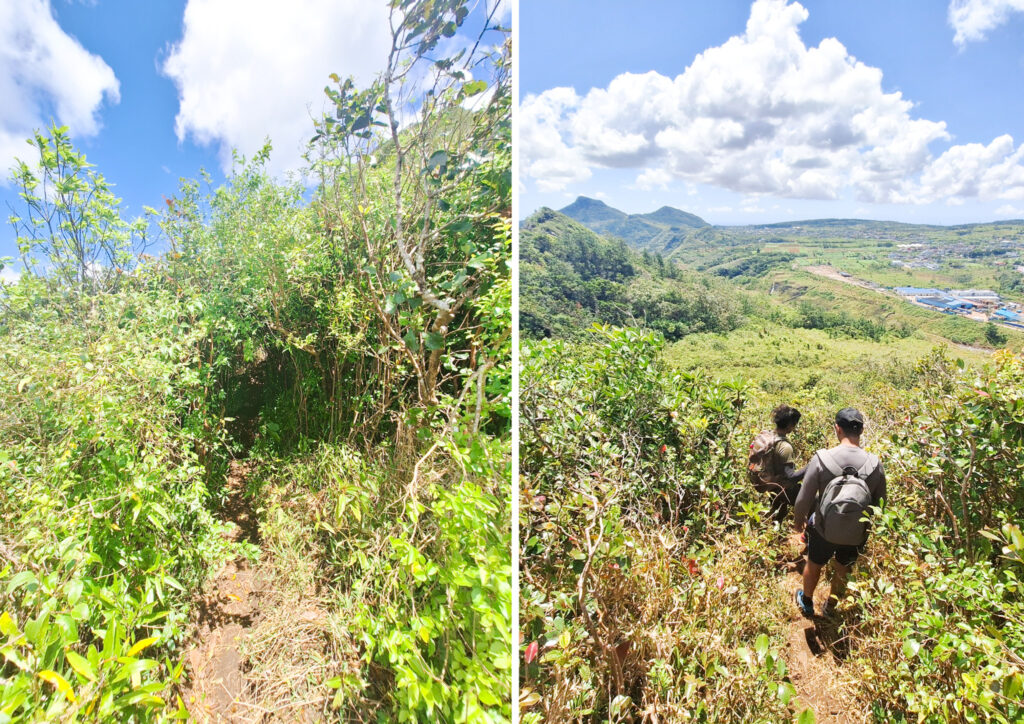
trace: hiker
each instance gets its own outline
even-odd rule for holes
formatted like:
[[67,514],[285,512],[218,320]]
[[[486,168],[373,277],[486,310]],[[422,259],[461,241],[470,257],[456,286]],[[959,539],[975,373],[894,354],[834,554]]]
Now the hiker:
[[878,457],[863,450],[860,446],[864,423],[863,415],[854,408],[843,408],[835,416],[835,433],[840,441],[836,447],[817,451],[807,466],[802,486],[794,507],[794,527],[797,532],[806,531],[807,557],[803,574],[803,587],[795,592],[796,603],[805,617],[814,617],[813,596],[823,567],[835,556],[834,572],[829,597],[822,614],[829,617],[835,610],[853,564],[864,548],[868,534],[868,522],[861,519],[870,514],[870,506],[877,506],[886,494],[886,482],[883,469]]
[[773,497],[769,513],[778,523],[784,521],[789,507],[795,503],[806,468],[796,469],[794,448],[787,438],[795,429],[801,417],[801,412],[783,403],[771,413],[776,428],[759,433],[751,444],[748,462],[748,473],[753,487],[759,492],[772,492]]

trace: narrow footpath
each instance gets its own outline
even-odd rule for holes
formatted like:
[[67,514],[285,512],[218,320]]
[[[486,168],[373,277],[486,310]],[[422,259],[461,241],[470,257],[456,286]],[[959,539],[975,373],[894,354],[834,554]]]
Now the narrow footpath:
[[[783,653],[791,681],[797,693],[794,703],[795,714],[808,707],[814,712],[816,724],[860,724],[867,721],[867,714],[861,711],[848,692],[852,690],[843,679],[842,663],[846,655],[845,640],[839,630],[842,622],[841,614],[828,620],[818,615],[813,620],[803,617],[794,603],[795,591],[802,587],[803,559],[796,563],[789,563],[787,574],[778,580],[790,612],[787,628],[787,646]],[[829,593],[829,579],[828,572],[824,571],[815,594],[815,610],[819,615]],[[793,548],[791,560],[796,559],[797,546],[791,541]]]
[[[245,661],[240,652],[241,645],[257,622],[259,615],[259,601],[265,589],[265,582],[245,558],[239,558],[226,564],[208,586],[197,606],[197,628],[196,639],[187,654],[188,682],[181,696],[195,722],[251,722],[261,719],[259,708],[247,701]],[[258,523],[245,492],[248,469],[245,463],[233,460],[226,481],[227,497],[223,510],[224,519],[233,525],[229,535],[233,541],[244,541],[259,545]]]

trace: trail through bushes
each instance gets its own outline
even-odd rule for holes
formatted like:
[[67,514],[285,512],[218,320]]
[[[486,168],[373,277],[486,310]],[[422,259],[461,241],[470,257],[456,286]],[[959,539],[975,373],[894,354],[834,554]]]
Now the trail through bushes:
[[828,721],[1017,722],[1022,716],[1024,621],[1020,583],[1024,570],[1019,522],[1024,506],[1024,356],[1000,351],[985,366],[971,367],[938,351],[908,371],[866,367],[845,382],[843,405],[856,405],[868,414],[868,447],[885,461],[891,499],[875,512],[867,550],[858,561],[836,618],[810,622],[798,616],[792,596],[800,578],[784,566],[793,553],[787,532],[764,521],[766,503],[749,489],[743,473],[746,445],[780,401],[795,405],[805,413],[794,439],[800,459],[834,443],[828,438],[836,403],[814,388],[768,395],[740,382],[721,382],[702,370],[680,374],[663,366],[660,337],[635,330],[595,329],[586,343],[530,342],[523,347],[521,607],[524,721],[578,719],[622,721]]
[[[0,289],[0,721],[75,720],[151,721],[194,714],[274,721],[300,716],[344,721],[507,721],[511,715],[511,452],[511,136],[508,32],[457,1],[395,5],[389,67],[367,88],[333,75],[327,93],[330,111],[310,128],[309,187],[272,179],[265,170],[270,144],[248,159],[238,157],[228,183],[213,189],[209,177],[186,182],[147,223],[121,221],[119,203],[60,127],[35,136],[35,163],[19,165],[15,178],[25,200],[18,240],[24,275]],[[412,66],[431,92],[411,100],[402,79]],[[459,29],[481,39],[461,53],[440,42]],[[139,254],[142,233],[159,235],[160,253]]]
[[[196,606],[196,637],[187,649],[188,682],[182,695],[192,717],[197,721],[254,721],[257,717],[247,696],[246,668],[240,650],[243,641],[259,616],[259,601],[263,587],[271,584],[258,567],[254,567],[245,556],[227,562],[211,579]],[[243,540],[254,545],[259,545],[258,523],[246,495],[246,466],[233,460],[228,474],[226,487],[227,499],[222,509],[223,520],[229,527],[226,534],[234,543]]]

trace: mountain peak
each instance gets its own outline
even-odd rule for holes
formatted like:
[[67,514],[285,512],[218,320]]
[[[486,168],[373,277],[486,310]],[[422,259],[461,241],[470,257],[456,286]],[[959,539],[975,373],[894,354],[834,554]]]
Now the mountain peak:
[[641,218],[662,225],[666,225],[672,227],[685,227],[696,228],[708,226],[708,223],[698,216],[666,205],[651,213],[636,215]]
[[573,203],[560,210],[560,212],[584,224],[615,221],[626,218],[627,214],[609,206],[603,201],[579,195]]

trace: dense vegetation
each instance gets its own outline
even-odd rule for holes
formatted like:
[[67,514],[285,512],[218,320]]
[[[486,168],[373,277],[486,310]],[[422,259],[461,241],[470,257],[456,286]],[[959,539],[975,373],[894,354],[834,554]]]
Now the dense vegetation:
[[604,237],[622,239],[634,248],[666,254],[674,248],[692,238],[704,238],[704,234],[711,231],[710,225],[698,216],[667,206],[647,214],[627,214],[611,207],[601,201],[580,196],[571,204],[558,212],[575,220]]
[[[1007,351],[985,354],[983,349],[1020,348],[1022,336],[1010,328],[924,310],[872,288],[822,276],[801,267],[823,263],[880,283],[980,286],[1011,273],[990,264],[1017,255],[1015,224],[948,228],[837,220],[730,229],[689,228],[663,257],[641,225],[649,222],[583,198],[568,208],[592,229],[633,224],[638,235],[609,242],[543,209],[524,226],[521,432],[521,623],[524,721],[583,719],[593,721],[814,721],[815,686],[832,698],[829,712],[853,721],[1022,721],[1024,681],[1023,537],[1018,523],[1024,510],[1024,357]],[[868,445],[887,465],[890,493],[836,620],[814,624],[828,675],[808,682],[793,639],[792,563],[798,550],[784,528],[764,522],[767,502],[747,486],[744,467],[747,443],[783,401],[805,413],[794,440],[801,461],[830,441],[830,419],[841,406],[856,405],[869,414]],[[672,333],[658,326],[657,297],[630,308],[635,281],[647,275],[705,285],[711,298],[735,300],[736,321],[704,332],[694,308],[682,308]],[[885,257],[898,242],[932,242],[946,259],[944,268],[896,273]],[[949,358],[952,341],[963,361]]]
[[829,421],[837,406],[855,404],[869,413],[868,448],[882,456],[889,478],[890,498],[877,515],[866,555],[858,565],[824,655],[835,661],[831,680],[845,698],[843,713],[849,720],[1017,722],[1024,716],[1024,595],[1024,536],[1019,528],[1024,502],[1024,357],[1004,350],[980,368],[933,353],[911,366],[899,360],[847,370],[844,378],[802,389],[763,390],[743,382],[722,382],[702,369],[683,373],[665,367],[660,336],[637,331],[597,328],[588,342],[530,341],[522,349],[521,496],[521,607],[524,720],[783,721],[801,712],[801,721],[814,721],[791,676],[786,627],[792,601],[781,584],[788,548],[784,531],[763,521],[766,504],[744,482],[745,445],[778,401],[797,405],[805,414],[794,440],[802,459],[828,442]]
[[566,216],[543,208],[520,226],[520,327],[524,334],[539,337],[567,337],[585,330],[594,322],[617,324],[640,324],[659,331],[670,339],[678,339],[688,334],[709,331],[727,331],[736,327],[742,319],[743,303],[729,287],[708,276],[685,272],[656,254],[634,252],[623,242],[603,238]]
[[[464,24],[467,4],[397,2],[392,60],[378,81],[362,91],[339,77],[328,90],[333,112],[317,124],[309,168],[318,182],[312,190],[275,181],[262,170],[269,146],[214,191],[189,181],[152,221],[166,250],[154,257],[139,254],[148,223],[122,221],[117,200],[60,128],[35,137],[38,161],[16,169],[25,207],[15,220],[25,275],[0,291],[0,652],[0,720],[147,720],[187,715],[181,697],[193,610],[204,583],[226,561],[243,555],[275,571],[275,587],[247,651],[254,690],[288,666],[285,691],[262,701],[266,715],[296,701],[317,716],[350,721],[400,720],[503,721],[510,718],[511,623],[510,484],[510,139],[509,46],[437,59],[437,47]],[[251,471],[246,492],[259,519],[259,544],[227,539],[225,472],[241,456]],[[297,605],[312,616],[296,620]]]

